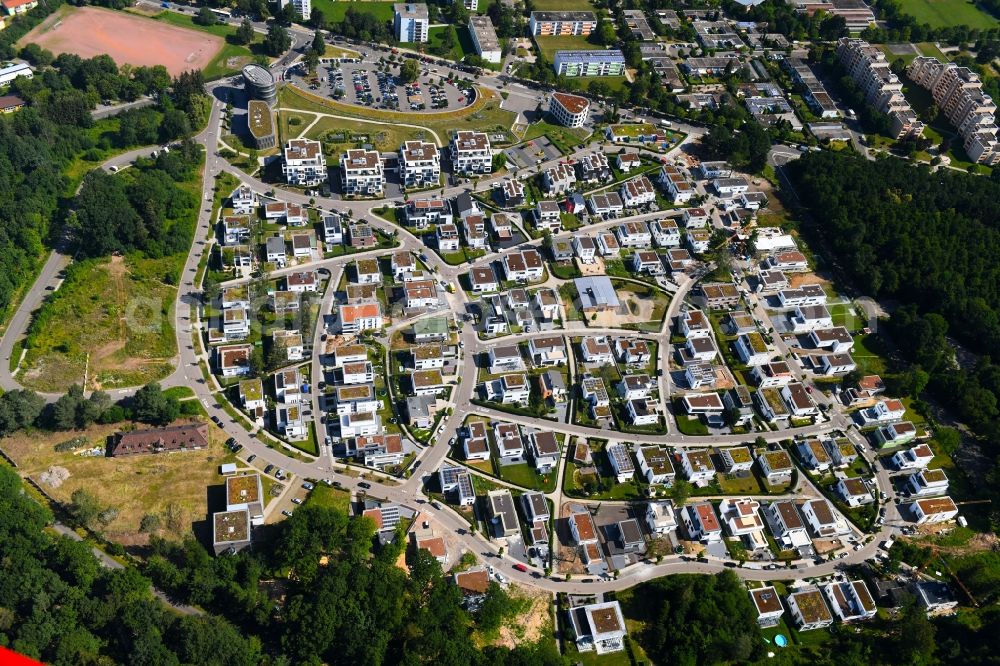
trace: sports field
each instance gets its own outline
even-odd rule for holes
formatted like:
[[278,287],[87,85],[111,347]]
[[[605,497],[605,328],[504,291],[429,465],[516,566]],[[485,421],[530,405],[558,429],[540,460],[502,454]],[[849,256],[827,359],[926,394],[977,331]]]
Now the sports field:
[[920,23],[926,23],[933,27],[947,27],[961,25],[967,25],[973,28],[987,29],[998,26],[998,20],[980,9],[973,3],[967,0],[900,0],[900,5],[903,12],[912,16]]
[[64,6],[23,37],[21,43],[33,42],[55,54],[72,53],[86,59],[106,53],[119,65],[126,64],[141,66],[163,65],[173,76],[190,69],[204,69],[225,44],[221,37],[175,26],[131,14],[94,7],[79,8]]

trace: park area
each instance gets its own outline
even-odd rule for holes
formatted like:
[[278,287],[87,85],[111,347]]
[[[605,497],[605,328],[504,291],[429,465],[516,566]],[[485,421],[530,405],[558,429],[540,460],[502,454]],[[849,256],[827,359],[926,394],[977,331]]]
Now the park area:
[[108,437],[130,424],[92,425],[85,430],[69,432],[25,431],[4,439],[3,449],[17,464],[19,473],[32,479],[51,497],[62,503],[71,503],[75,491],[84,490],[103,511],[111,509],[99,523],[104,536],[127,546],[146,544],[150,535],[139,530],[144,515],[156,514],[159,526],[157,533],[167,538],[180,539],[189,536],[192,529],[207,518],[209,489],[224,483],[218,465],[237,460],[225,450],[222,434],[210,425],[210,445],[208,449],[120,458],[108,458],[105,454]]
[[117,256],[112,258],[82,261],[71,266],[65,281],[46,303],[33,321],[25,345],[26,353],[17,379],[27,387],[48,392],[64,391],[71,383],[86,383],[86,389],[107,389],[144,384],[167,376],[172,370],[176,344],[171,316],[176,288],[161,281],[172,260]]
[[56,54],[71,53],[86,59],[106,53],[119,65],[149,66],[164,65],[171,75],[178,75],[184,71],[205,69],[224,45],[223,38],[134,15],[95,7],[77,7],[63,6],[25,36],[21,43],[34,43]]
[[901,0],[900,7],[903,12],[912,16],[921,24],[926,23],[933,28],[966,25],[974,29],[987,29],[996,27],[998,23],[997,19],[984,11],[978,8],[976,4],[967,0]]

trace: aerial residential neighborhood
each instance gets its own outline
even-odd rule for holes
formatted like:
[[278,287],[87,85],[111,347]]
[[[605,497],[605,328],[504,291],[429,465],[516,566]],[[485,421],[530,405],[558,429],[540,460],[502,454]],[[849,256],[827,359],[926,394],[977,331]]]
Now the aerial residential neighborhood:
[[0,238],[4,243],[0,287],[0,497],[9,514],[1,531],[0,663],[19,654],[38,663],[464,663],[612,664],[825,663],[844,654],[861,663],[985,663],[996,630],[995,552],[1000,254],[996,226],[1000,156],[993,96],[1000,93],[1000,8],[951,0],[696,3],[514,2],[176,3],[141,0],[127,7],[5,1],[0,33]]

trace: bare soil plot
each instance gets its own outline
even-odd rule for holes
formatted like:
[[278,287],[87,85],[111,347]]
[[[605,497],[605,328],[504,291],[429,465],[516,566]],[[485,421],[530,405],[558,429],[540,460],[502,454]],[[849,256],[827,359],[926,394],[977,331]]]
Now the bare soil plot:
[[85,59],[107,53],[118,65],[127,64],[138,66],[164,65],[172,76],[184,71],[204,69],[224,45],[224,40],[218,36],[174,26],[135,15],[93,7],[72,8],[68,6],[50,16],[21,39],[22,43],[34,43],[56,54],[73,53]]
[[[224,436],[214,426],[210,426],[210,446],[204,450],[115,458],[98,455],[82,455],[86,450],[105,450],[107,437],[129,424],[95,425],[83,431],[59,432],[32,431],[19,433],[3,441],[2,448],[18,465],[18,472],[37,481],[50,496],[61,502],[69,502],[74,491],[82,489],[94,497],[102,508],[113,507],[118,514],[104,529],[105,536],[124,545],[145,545],[150,536],[139,531],[140,522],[145,514],[156,513],[160,519],[162,537],[178,539],[190,535],[193,525],[207,520],[209,487],[222,487],[224,480],[219,473],[219,464],[237,461],[223,446]],[[59,482],[49,485],[40,478],[54,468],[59,472]],[[57,452],[54,446],[76,438],[74,450]],[[63,467],[67,476],[57,469]]]

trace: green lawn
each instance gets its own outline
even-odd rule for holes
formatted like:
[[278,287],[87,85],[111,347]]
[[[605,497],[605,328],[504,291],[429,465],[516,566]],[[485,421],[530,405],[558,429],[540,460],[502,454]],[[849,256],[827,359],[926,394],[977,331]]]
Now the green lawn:
[[901,0],[900,7],[903,12],[912,16],[920,23],[927,23],[933,28],[966,25],[972,28],[985,29],[996,27],[998,23],[996,19],[966,0]]
[[545,119],[534,123],[529,126],[523,138],[526,141],[540,137],[544,135],[565,155],[573,152],[578,144],[588,138],[589,134],[584,128],[567,128],[557,124],[548,122],[550,116],[546,115]]
[[499,467],[501,478],[506,481],[528,489],[537,490],[548,493],[555,490],[556,480],[555,472],[543,476],[536,473],[534,466],[527,463],[511,465],[503,465]]
[[452,48],[442,57],[457,61],[463,60],[467,54],[475,54],[475,50],[468,33],[466,29],[459,30],[452,25],[430,27],[426,50],[431,53],[440,53],[435,47],[440,46],[447,33],[452,33]]
[[346,514],[348,512],[350,503],[350,493],[347,491],[333,488],[321,483],[317,485],[315,489],[310,492],[307,501],[308,504],[313,504],[325,508],[333,509],[341,511]]
[[566,78],[567,86],[571,89],[585,91],[589,89],[590,82],[600,82],[607,86],[611,92],[624,89],[630,84],[624,76],[581,76],[579,77],[570,77]]
[[708,435],[708,427],[697,417],[693,417],[681,415],[677,415],[676,420],[678,429],[682,434],[696,436]]
[[[407,140],[424,140],[433,142],[433,138],[428,132],[416,128],[370,123],[364,121],[338,118],[322,117],[305,132],[305,138],[322,141],[325,154],[335,156],[348,149],[358,147],[364,143],[372,144],[377,150],[397,150]],[[303,129],[313,121],[314,116],[307,116],[307,120],[299,127]],[[299,114],[281,112],[282,120],[288,115],[290,120]],[[294,134],[293,127],[289,127],[288,137]]]
[[590,50],[603,48],[596,41],[590,41],[590,36],[578,35],[566,35],[564,36],[535,36],[534,38],[536,45],[548,62],[554,62],[556,52],[560,50]]
[[[224,77],[240,71],[242,66],[250,62],[254,57],[253,46],[247,46],[236,44],[232,40],[237,30],[236,26],[221,24],[215,24],[207,26],[200,25],[194,22],[192,17],[171,11],[164,11],[151,18],[176,26],[210,33],[224,38],[225,42],[222,48],[203,70],[206,80],[212,80]],[[263,39],[262,35],[255,35],[254,43],[259,44]]]
[[342,21],[346,14],[348,8],[353,8],[355,12],[369,14],[377,20],[392,22],[394,15],[393,2],[374,2],[362,1],[348,2],[332,0],[317,0],[312,3],[312,8],[322,10],[327,22],[333,23]]

